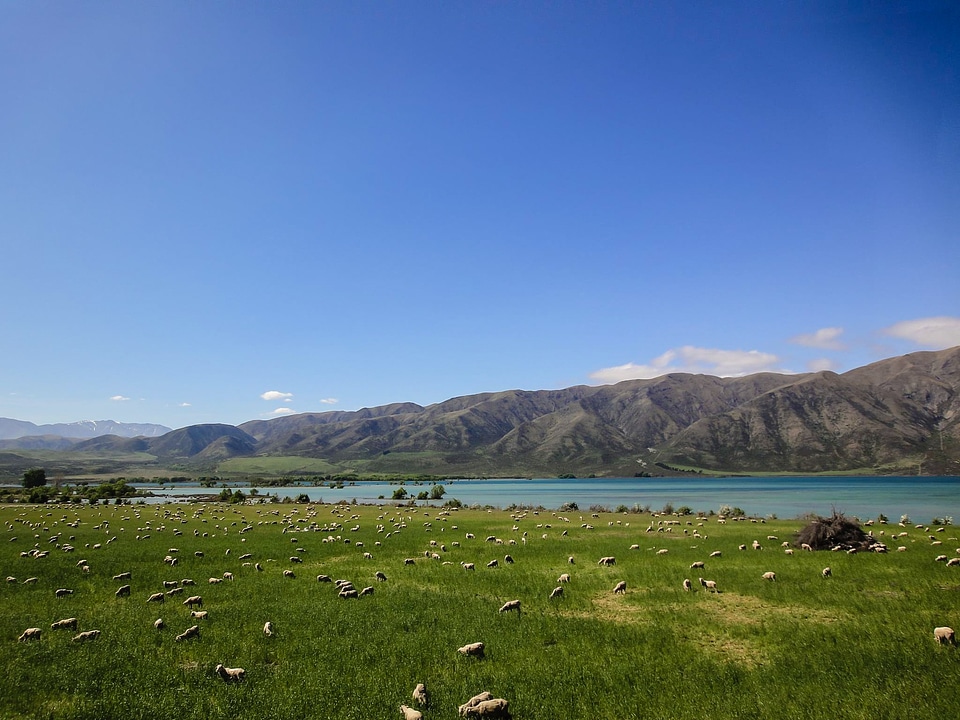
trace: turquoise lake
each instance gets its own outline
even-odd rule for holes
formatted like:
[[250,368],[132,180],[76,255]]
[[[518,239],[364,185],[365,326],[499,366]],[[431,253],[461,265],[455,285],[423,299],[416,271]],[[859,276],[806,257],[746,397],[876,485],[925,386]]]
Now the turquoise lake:
[[[647,506],[657,511],[669,503],[676,508],[687,505],[695,511],[716,511],[723,505],[741,508],[750,515],[792,518],[811,513],[828,516],[833,509],[864,520],[883,514],[896,521],[906,514],[915,522],[929,522],[932,518],[948,516],[960,521],[960,477],[817,477],[763,478],[739,477],[707,478],[499,479],[484,479],[444,481],[444,500],[455,498],[467,505],[477,504],[505,508],[514,504],[554,508],[573,501],[584,511],[594,504],[615,509],[619,504]],[[381,482],[357,482],[338,489],[308,485],[257,489],[263,495],[278,495],[280,499],[306,493],[312,501],[378,503],[388,502],[399,485]],[[192,486],[147,486],[143,487],[172,500],[186,496],[220,491]],[[430,491],[430,484],[407,483],[404,487],[414,496],[424,490]],[[230,484],[250,494],[246,484]]]

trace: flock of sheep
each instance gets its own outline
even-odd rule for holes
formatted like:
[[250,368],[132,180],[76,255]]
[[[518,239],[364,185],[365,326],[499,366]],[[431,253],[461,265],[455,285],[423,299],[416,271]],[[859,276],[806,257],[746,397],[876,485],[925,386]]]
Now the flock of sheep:
[[[297,548],[288,561],[292,565],[302,566],[306,548],[298,543],[305,533],[320,533],[322,543],[334,543],[359,549],[364,560],[373,560],[373,553],[364,548],[362,541],[351,542],[349,534],[359,530],[358,516],[345,506],[334,506],[330,512],[333,518],[321,519],[322,506],[295,507],[286,511],[264,509],[257,524],[244,519],[227,526],[226,508],[216,505],[193,510],[192,518],[207,522],[209,516],[225,523],[215,525],[221,533],[236,534],[241,542],[246,542],[245,535],[259,526],[277,526]],[[553,523],[568,524],[571,520],[554,512],[548,522],[527,511],[511,513],[513,537],[507,540],[491,535],[481,542],[470,532],[459,534],[451,512],[407,508],[383,509],[377,519],[375,548],[380,548],[395,533],[408,532],[416,513],[423,532],[432,533],[434,521],[441,525],[445,538],[460,537],[464,540],[429,540],[422,556],[426,561],[456,566],[443,558],[455,556],[453,551],[472,541],[520,547],[532,541],[531,530],[545,541]],[[166,532],[174,536],[185,535],[176,526],[188,520],[185,507],[155,507],[156,519],[143,521],[141,509],[123,509],[121,522],[141,522],[136,539],[147,538],[152,533]],[[50,526],[78,527],[79,520],[65,515],[51,522],[54,510],[45,507],[43,519],[33,520],[26,510],[17,519],[37,541],[31,549],[20,553],[21,558],[37,561],[49,556],[50,550],[40,550],[41,532],[51,532]],[[458,707],[460,717],[509,718],[509,702],[484,691]],[[705,540],[708,518],[702,516],[687,522],[655,516],[645,531]],[[210,586],[233,582],[240,572],[265,572],[262,563],[255,560],[253,551],[237,556],[239,565],[208,579]],[[352,581],[321,574],[315,577],[319,584],[330,583],[340,599],[354,599],[375,594],[373,585],[356,588]],[[197,584],[190,578],[163,581],[163,591],[149,592],[142,602],[162,604],[184,593],[184,589]],[[101,629],[79,630],[78,617],[67,617],[51,623],[51,630],[75,631],[74,642],[94,641],[101,635]],[[120,584],[113,594],[118,600],[132,601],[135,579],[131,570],[110,576]],[[190,621],[203,621],[208,617],[201,594],[192,594],[178,603],[188,611]],[[69,530],[61,529],[45,537],[48,544],[62,552],[75,552]],[[225,682],[237,683],[246,679],[246,670],[217,663],[213,672]],[[564,600],[564,589],[573,579],[570,571],[560,574],[547,598],[551,601]],[[485,644],[475,640],[456,649],[463,656],[484,658]],[[954,645],[955,633],[949,626],[935,627],[934,636],[936,643]],[[188,557],[172,546],[161,561],[172,568]],[[422,709],[430,703],[422,682],[413,690],[412,702]],[[194,622],[174,638],[182,642],[200,636],[200,625]],[[497,610],[501,614],[521,612],[521,599],[505,601]],[[29,627],[17,639],[21,642],[40,640],[42,633],[41,627]],[[423,711],[405,704],[399,706],[405,720],[420,720]],[[708,592],[719,593],[718,581],[698,577],[699,586]],[[598,558],[597,565],[604,568],[618,568],[615,555]],[[612,590],[615,595],[627,594],[627,581],[618,579]],[[271,620],[264,622],[263,635],[274,638],[277,632]],[[94,564],[83,558],[76,565],[84,573],[90,573]],[[67,587],[54,590],[57,598],[68,598],[74,591]],[[939,555],[936,560],[951,565],[960,565],[960,559]],[[387,582],[387,574],[380,569],[370,575],[379,583]],[[772,570],[763,573],[759,580],[775,582],[778,576]],[[404,566],[416,565],[419,558],[409,557],[396,560]],[[297,574],[290,568],[282,570],[282,577],[296,581]],[[501,568],[499,556],[486,562],[487,569]],[[700,559],[690,565],[690,570],[705,570],[706,562]],[[463,561],[458,564],[466,571],[476,571],[476,563]],[[694,587],[689,577],[682,580],[682,590],[692,592]],[[870,548],[876,552],[886,552],[886,546],[878,541]],[[794,553],[789,542],[779,544],[785,555]],[[511,553],[502,557],[503,566],[515,564]],[[159,632],[167,626],[159,617],[152,624]],[[98,528],[110,534],[110,520],[103,520]],[[833,576],[830,566],[820,571],[823,579]],[[751,543],[754,551],[764,550],[760,539]],[[657,556],[667,555],[668,548],[652,548]],[[581,528],[592,530],[593,526],[581,516]],[[31,575],[22,584],[36,584],[39,578]],[[709,558],[721,558],[720,550],[709,553]],[[10,522],[6,529],[11,534],[18,529]],[[204,558],[203,550],[194,551],[195,558]],[[569,555],[566,564],[577,565],[574,557]],[[195,539],[207,535],[196,528]],[[16,577],[8,576],[7,583],[18,583]],[[635,543],[628,549],[638,551],[641,545]],[[776,536],[767,536],[767,542],[777,542]],[[119,535],[113,535],[106,544],[114,542]],[[806,544],[800,550],[813,551]],[[101,549],[99,542],[90,549]],[[523,521],[529,530],[520,529]]]

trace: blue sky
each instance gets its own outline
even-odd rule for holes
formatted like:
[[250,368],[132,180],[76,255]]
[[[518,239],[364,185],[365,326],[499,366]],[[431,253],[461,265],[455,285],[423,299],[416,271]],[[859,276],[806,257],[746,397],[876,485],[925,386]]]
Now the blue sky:
[[685,371],[731,376],[759,371],[848,370],[889,356],[960,345],[960,6],[952,2],[581,2],[3,2],[0,6],[0,308],[0,416],[45,423],[95,419],[160,423],[173,427],[412,401],[423,405],[483,391],[549,389]]

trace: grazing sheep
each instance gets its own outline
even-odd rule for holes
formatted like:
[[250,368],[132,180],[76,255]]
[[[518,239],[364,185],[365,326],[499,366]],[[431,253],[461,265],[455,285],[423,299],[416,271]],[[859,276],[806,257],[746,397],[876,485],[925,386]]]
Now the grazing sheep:
[[775,572],[770,571],[768,572],[763,573],[762,578],[763,579],[771,581],[775,581],[776,580],[776,576]]
[[162,630],[165,626],[165,624],[162,618],[158,618],[154,623],[154,628],[158,630]]
[[149,596],[147,600],[148,603],[153,602],[158,602],[163,603],[165,599],[164,593],[158,592],[159,593],[154,593]]
[[291,570],[283,570],[283,576],[287,578],[294,579],[296,578],[295,573]]
[[484,657],[484,649],[485,647],[483,642],[474,642],[458,648],[458,652],[463,655],[467,656]]
[[195,619],[207,619],[208,615],[208,611],[191,611],[190,616]]
[[558,585],[551,593],[549,597],[551,599],[557,598],[563,596],[563,587]]
[[183,578],[180,582],[182,586],[195,586],[195,583],[196,584],[194,580],[187,578]]
[[60,588],[55,591],[56,598],[61,598],[70,595],[74,594],[74,590],[70,589]]
[[827,578],[827,577],[831,577],[832,573],[832,571],[830,567],[829,566],[822,569],[821,573],[822,577]]
[[193,625],[188,628],[182,633],[176,636],[175,639],[177,642],[192,638],[199,637],[199,625]]
[[951,558],[946,562],[946,566],[950,567],[952,566],[956,566],[960,565],[960,558]]
[[701,569],[705,568],[705,563],[702,561],[695,561],[690,565],[690,569]]
[[42,632],[41,628],[33,627],[25,630],[18,638],[18,642],[24,642],[28,640],[39,640]]
[[191,596],[184,600],[182,604],[188,608],[192,609],[194,605],[202,608],[203,604],[202,596],[196,595],[195,596]]
[[131,572],[123,572],[113,576],[113,580],[118,581],[123,580],[127,580],[131,579]]
[[713,558],[720,557],[722,556],[722,552],[718,550],[710,553],[709,557]]
[[356,598],[360,596],[357,591],[351,587],[351,588],[341,590],[337,595],[341,598]]
[[616,564],[615,557],[611,556],[603,557],[598,561],[598,565],[607,566],[611,566]]
[[362,589],[359,593],[360,596],[372,595],[374,592],[374,587],[370,586],[367,586]]
[[400,710],[403,715],[404,720],[422,720],[423,715],[419,711],[404,704],[400,704]]
[[499,609],[498,613],[503,613],[511,611],[516,611],[519,615],[521,607],[520,600],[511,600],[503,604]]
[[569,556],[571,557],[568,557],[568,563],[572,565],[575,564],[575,560],[573,556]]
[[233,581],[234,579],[234,575],[230,572],[224,572],[223,575],[223,579]]
[[429,702],[428,694],[423,683],[418,683],[412,693],[412,697],[415,702],[422,707],[426,707]]
[[953,629],[946,626],[934,628],[934,637],[938,644],[947,644],[951,645],[955,644],[955,633]]
[[571,580],[571,576],[567,573],[562,573],[558,578],[557,582],[560,583],[569,583]]
[[259,572],[261,572],[264,570],[263,569],[262,565],[258,562],[257,561],[254,565],[255,569]]
[[629,547],[629,550],[639,550],[640,548],[639,544],[634,544]]
[[122,597],[129,597],[131,593],[131,586],[128,584],[126,584],[117,589],[115,596],[119,598]]
[[218,584],[222,583],[222,579],[220,578],[215,577],[212,577],[208,578],[208,584]]
[[495,568],[499,566],[498,561],[495,559],[487,563],[487,567],[490,568]]
[[465,570],[474,570],[475,568],[475,564],[473,563],[467,563],[463,562],[462,565]]
[[166,594],[168,596],[172,596],[176,595],[181,594],[185,591],[184,590],[183,588],[178,587],[168,590]]
[[699,578],[699,582],[705,589],[710,590],[717,592],[717,586],[716,581],[710,580],[704,580],[703,578]]
[[794,554],[794,550],[792,548],[788,548],[784,550],[785,554],[789,555],[793,555]]
[[317,581],[320,582],[324,582],[328,583],[332,582],[332,579],[327,575],[321,574],[317,576]]
[[466,712],[480,703],[486,701],[493,699],[493,695],[489,692],[485,691],[471,698],[465,703],[459,706],[458,710],[458,714],[462,717],[466,716]]
[[412,558],[405,558],[404,561],[404,565],[415,565],[415,560]]
[[614,594],[625,594],[626,588],[626,581],[619,581],[615,586],[613,590]]
[[272,637],[275,633],[274,625],[271,621],[267,621],[263,627],[263,634],[268,637]]
[[466,717],[493,718],[511,718],[508,708],[509,704],[507,700],[500,698],[495,698],[489,700],[483,701],[467,709],[462,716]]
[[514,560],[511,555],[508,554],[504,556],[504,562],[508,564],[513,564]]
[[384,582],[387,580],[387,576],[381,571],[377,571],[375,574],[375,577],[377,581]]
[[692,588],[692,584],[690,580],[688,579],[684,579],[682,585],[684,590],[689,592]]
[[741,544],[738,546],[738,550],[742,551],[747,549],[745,544]]
[[73,637],[72,640],[74,642],[84,642],[89,640],[93,640],[99,637],[101,633],[101,630],[93,630],[82,632]]
[[811,545],[807,543],[801,543],[801,549],[804,550],[813,552],[813,549]]
[[58,629],[71,629],[75,631],[77,630],[78,624],[77,618],[74,617],[68,618],[57,621],[51,624],[51,629],[55,630]]
[[171,581],[162,581],[162,585],[164,589],[169,589],[177,587],[179,583],[175,580]]
[[225,682],[238,682],[243,680],[245,676],[245,670],[242,668],[228,668],[219,663],[214,670]]

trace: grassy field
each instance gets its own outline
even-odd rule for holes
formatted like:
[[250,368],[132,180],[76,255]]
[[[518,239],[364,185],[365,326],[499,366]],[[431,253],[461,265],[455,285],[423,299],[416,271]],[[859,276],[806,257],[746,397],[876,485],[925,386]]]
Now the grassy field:
[[[484,689],[508,700],[515,719],[727,718],[952,718],[960,712],[960,656],[957,648],[934,643],[934,626],[960,627],[960,569],[933,560],[940,553],[957,558],[958,531],[886,525],[869,528],[891,546],[890,554],[783,551],[801,525],[798,521],[734,522],[640,515],[553,513],[395,508],[276,504],[272,505],[62,506],[1,507],[0,575],[16,578],[0,588],[0,718],[198,718],[267,718],[396,719],[418,681],[425,683],[432,698],[423,718],[455,718],[458,705]],[[319,573],[375,588],[370,596],[340,600],[333,585],[316,581]],[[189,578],[198,584],[160,604],[146,602],[165,582]],[[73,643],[74,630],[51,630],[51,622],[76,616],[79,631],[101,630],[96,640]],[[226,684],[213,671],[218,663],[247,670],[242,683]],[[187,594],[201,594],[207,619],[193,620],[181,601]],[[486,644],[483,659],[460,656],[456,648],[478,640]],[[562,598],[548,599],[561,573],[571,573]],[[497,613],[505,600],[521,600],[522,613]],[[39,641],[16,641],[29,626],[43,629]],[[174,637],[196,623],[200,637],[179,642]],[[719,593],[706,592],[697,582],[699,576],[717,581]],[[278,631],[271,638],[261,632],[268,619]],[[129,598],[114,595],[123,583],[132,586]],[[616,556],[613,567],[597,565],[601,556]],[[628,584],[624,595],[611,592],[619,580]],[[73,589],[74,594],[57,599],[57,588]],[[760,579],[765,571],[776,571],[776,582]],[[695,584],[692,593],[681,589],[685,577]],[[236,579],[209,584],[229,571]],[[112,579],[130,571],[131,580]],[[162,616],[166,629],[152,626]]]

